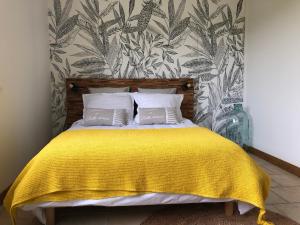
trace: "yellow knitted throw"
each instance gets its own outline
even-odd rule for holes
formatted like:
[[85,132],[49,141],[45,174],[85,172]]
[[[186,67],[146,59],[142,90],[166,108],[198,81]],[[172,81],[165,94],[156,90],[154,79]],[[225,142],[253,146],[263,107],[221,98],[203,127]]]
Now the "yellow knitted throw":
[[181,194],[191,194],[211,198],[226,198],[234,199],[249,203],[261,209],[258,224],[272,224],[264,221],[264,202],[268,194],[269,186],[269,178],[239,146],[205,128],[181,128],[175,129],[123,130],[82,130],[66,131],[55,138],[38,154],[30,161],[14,182],[5,199],[5,205],[13,217],[15,213],[16,208],[28,204],[52,201],[62,201],[105,198],[119,196],[129,196],[155,192]]

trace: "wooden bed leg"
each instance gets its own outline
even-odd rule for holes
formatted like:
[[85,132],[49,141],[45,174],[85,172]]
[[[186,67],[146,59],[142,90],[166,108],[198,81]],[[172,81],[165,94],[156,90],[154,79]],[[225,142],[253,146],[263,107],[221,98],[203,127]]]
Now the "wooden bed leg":
[[230,202],[225,202],[225,215],[228,216],[232,216],[234,212],[234,202],[232,201]]
[[46,225],[55,225],[55,208],[46,208],[45,211],[46,221]]

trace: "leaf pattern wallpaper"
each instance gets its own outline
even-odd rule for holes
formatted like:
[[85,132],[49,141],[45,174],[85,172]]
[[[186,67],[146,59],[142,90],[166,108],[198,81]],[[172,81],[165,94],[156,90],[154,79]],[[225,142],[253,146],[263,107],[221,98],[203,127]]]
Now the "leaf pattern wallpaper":
[[231,111],[234,103],[243,103],[245,19],[243,9],[243,0],[84,0],[49,0],[49,24],[50,46],[53,129],[55,135],[62,130],[66,115],[65,108],[65,79],[77,77],[86,78],[157,78],[161,79],[187,77],[194,78],[197,82],[196,89],[195,122],[200,125],[213,128],[215,110],[225,114]]

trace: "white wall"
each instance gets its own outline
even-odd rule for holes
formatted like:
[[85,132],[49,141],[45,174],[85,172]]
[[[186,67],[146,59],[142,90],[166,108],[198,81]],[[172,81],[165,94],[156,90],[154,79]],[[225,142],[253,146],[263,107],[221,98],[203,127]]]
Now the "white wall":
[[246,49],[246,104],[253,119],[253,146],[267,153],[298,166],[300,166],[300,12],[300,0],[247,0],[246,5],[247,12]]
[[0,192],[4,190],[14,179],[18,173],[29,159],[40,150],[41,147],[46,144],[50,137],[50,115],[49,64],[47,8],[47,1],[41,0],[1,0],[0,15],[0,128]]

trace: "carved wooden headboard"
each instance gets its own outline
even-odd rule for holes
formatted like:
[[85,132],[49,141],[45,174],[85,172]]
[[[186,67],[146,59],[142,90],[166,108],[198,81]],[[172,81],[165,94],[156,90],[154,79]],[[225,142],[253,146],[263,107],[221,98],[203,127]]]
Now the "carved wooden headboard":
[[65,124],[65,128],[69,128],[74,122],[82,118],[83,108],[82,94],[89,93],[88,88],[93,87],[130,87],[132,92],[136,92],[138,88],[176,88],[178,94],[184,94],[184,98],[181,109],[182,111],[183,117],[193,120],[194,116],[194,80],[189,78],[171,79],[92,79],[88,78],[86,79],[66,79],[66,85],[67,95],[66,100],[67,116]]

